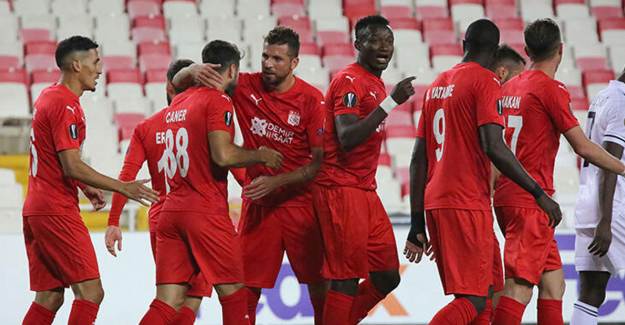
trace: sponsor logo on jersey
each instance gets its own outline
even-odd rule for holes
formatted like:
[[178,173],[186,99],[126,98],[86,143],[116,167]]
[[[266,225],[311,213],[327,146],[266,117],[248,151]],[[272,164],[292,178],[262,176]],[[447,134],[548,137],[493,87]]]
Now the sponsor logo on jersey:
[[71,138],[75,140],[78,139],[78,129],[76,124],[71,124],[69,127],[69,131]]
[[289,113],[287,121],[288,124],[294,126],[298,126],[300,123],[300,116],[299,112],[295,111],[289,111]]
[[351,108],[356,106],[358,101],[356,94],[352,92],[349,92],[343,96],[343,103],[346,107]]
[[225,125],[229,127],[232,123],[233,116],[232,113],[233,112],[227,111],[224,114],[224,119]]
[[292,131],[286,130],[281,127],[266,120],[255,117],[251,119],[250,131],[255,135],[268,138],[281,143],[287,144],[291,144],[293,140],[294,132]]

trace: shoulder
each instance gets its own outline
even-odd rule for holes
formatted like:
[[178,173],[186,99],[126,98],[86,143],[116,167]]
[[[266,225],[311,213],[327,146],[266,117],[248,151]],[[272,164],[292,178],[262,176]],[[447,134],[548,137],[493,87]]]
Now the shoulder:
[[536,88],[542,91],[546,96],[550,96],[567,97],[571,97],[568,90],[564,83],[563,83],[554,79],[546,78],[539,83],[536,83]]
[[304,80],[297,77],[296,76],[297,81],[302,85],[300,87],[302,95],[306,97],[308,99],[315,100],[321,100],[323,99],[323,95],[319,89],[313,86]]
[[359,85],[362,83],[363,79],[361,76],[347,68],[336,74],[333,78],[329,88],[329,93],[333,90],[335,91],[343,89],[359,89]]

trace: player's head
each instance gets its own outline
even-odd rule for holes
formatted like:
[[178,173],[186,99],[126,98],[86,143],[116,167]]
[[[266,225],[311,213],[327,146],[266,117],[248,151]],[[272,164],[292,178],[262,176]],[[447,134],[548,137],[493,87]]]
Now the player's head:
[[559,27],[556,22],[551,19],[546,18],[537,20],[529,24],[525,29],[524,33],[525,45],[525,49],[528,55],[533,62],[540,62],[554,60],[559,63],[562,57],[562,52],[563,44],[561,39],[561,35]]
[[166,86],[167,102],[169,106],[174,96],[183,91],[183,89],[177,88],[173,85],[172,81],[175,75],[182,69],[194,63],[192,60],[186,59],[180,59],[172,62],[169,66],[167,72],[167,81]]
[[299,62],[298,58],[300,46],[299,35],[293,30],[287,27],[282,26],[278,26],[273,29],[265,36],[264,41],[262,57],[262,79],[265,86],[270,89],[275,88],[282,83],[288,78],[292,77],[293,73]]
[[239,64],[242,57],[241,53],[236,45],[222,40],[215,40],[208,43],[202,50],[202,59],[203,63],[219,64],[221,66],[216,69],[222,76],[224,80],[224,91],[231,95],[237,83],[239,70]]
[[394,35],[387,19],[378,15],[361,18],[355,25],[355,38],[354,45],[358,52],[358,62],[368,70],[375,73],[379,74],[388,67],[394,52]]
[[497,50],[495,54],[495,58],[491,69],[498,77],[501,81],[502,84],[506,82],[523,71],[525,67],[526,63],[525,59],[517,52],[512,48],[505,44],[500,46]]
[[484,66],[488,67],[491,66],[496,52],[498,48],[500,37],[500,33],[498,28],[492,21],[485,19],[479,19],[470,24],[466,31],[464,40],[463,41],[463,48],[465,55],[465,62],[467,59],[477,61]]
[[80,36],[73,36],[58,43],[55,53],[55,59],[57,65],[64,75],[73,75],[79,82],[83,90],[88,90],[95,91],[97,80],[102,71],[102,63],[99,56],[98,50],[98,44],[86,37]]

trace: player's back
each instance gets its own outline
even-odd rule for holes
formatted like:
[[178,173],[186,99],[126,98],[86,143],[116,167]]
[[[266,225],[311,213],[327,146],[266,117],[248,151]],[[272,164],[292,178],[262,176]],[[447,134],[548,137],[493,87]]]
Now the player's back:
[[419,122],[418,137],[425,139],[428,164],[428,178],[425,196],[426,209],[452,208],[457,209],[490,210],[489,178],[490,174],[490,161],[481,147],[478,128],[483,125],[493,123],[502,125],[503,121],[498,111],[498,101],[500,97],[500,86],[495,74],[475,63],[471,62],[458,64],[438,77],[426,91],[422,115]]
[[219,166],[212,162],[208,137],[208,133],[219,130],[229,132],[231,139],[234,135],[233,122],[233,107],[230,99],[227,95],[220,91],[203,87],[192,87],[175,97],[173,102],[164,112],[163,120],[166,126],[164,160],[168,170],[168,177],[170,185],[170,192],[166,198],[163,210],[176,211],[198,211],[208,214],[228,214],[227,197],[227,169]]
[[[588,111],[588,117],[584,131],[590,140],[600,145],[605,141],[613,142],[625,147],[625,83],[617,81],[611,81],[608,87],[600,91],[593,100]],[[599,221],[601,215],[599,205],[599,190],[602,178],[600,168],[584,160],[580,174],[580,182],[578,199],[576,203],[576,228],[595,227]],[[617,177],[613,206],[614,211],[620,211],[625,204],[625,179]],[[625,162],[625,154],[620,160]]]
[[63,169],[57,154],[63,150],[72,149],[79,149],[85,138],[86,132],[84,113],[80,105],[79,98],[66,87],[60,84],[55,84],[43,90],[34,104],[33,119],[31,132],[30,163],[30,168],[28,184],[28,192],[25,200],[23,212],[24,215],[60,215],[79,212],[77,182],[70,178],[64,176]]
[[[561,134],[578,124],[570,108],[570,98],[568,92],[562,83],[552,79],[543,72],[536,70],[531,70],[523,72],[505,84],[502,89],[502,103],[507,121],[507,128],[505,132],[506,142],[519,161],[527,171],[550,196],[554,193],[553,178],[553,171]],[[510,206],[536,208],[537,206],[534,198],[515,183],[503,175],[497,184],[494,199],[495,206]]]
[[326,109],[324,139],[324,162],[316,179],[316,183],[327,186],[346,186],[355,187],[367,190],[375,190],[377,186],[375,178],[381,146],[384,136],[384,124],[380,124],[376,131],[364,141],[349,151],[343,151],[337,137],[335,125],[335,117],[342,114],[354,114],[360,119],[367,117],[386,97],[386,92],[383,80],[364,69],[358,62],[349,65],[334,76],[325,97]]

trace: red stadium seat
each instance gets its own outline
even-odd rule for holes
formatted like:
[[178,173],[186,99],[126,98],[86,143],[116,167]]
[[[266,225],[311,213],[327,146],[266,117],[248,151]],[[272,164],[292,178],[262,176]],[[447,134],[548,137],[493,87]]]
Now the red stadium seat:
[[500,29],[500,41],[501,43],[510,44],[524,44],[524,36],[523,31],[515,30]]
[[598,70],[606,69],[608,68],[607,59],[604,57],[585,57],[581,58],[578,58],[576,61],[577,66],[581,71]]
[[416,14],[417,18],[423,19],[442,18],[449,18],[449,9],[445,6],[416,6]]
[[139,56],[149,54],[170,54],[171,50],[169,42],[148,42],[146,43],[140,43],[138,46],[138,54]]
[[[416,130],[415,126],[411,124],[409,125],[405,124],[407,125],[399,125],[392,127],[390,127],[386,128],[386,137],[387,139],[392,138],[408,138],[412,139],[416,138]],[[410,120],[412,120],[412,117],[410,117]]]
[[16,56],[6,55],[0,55],[0,70],[9,69],[17,69],[21,68],[20,60],[21,59]]
[[494,4],[492,5],[488,5],[485,7],[486,11],[486,16],[492,19],[498,19],[515,18],[519,17],[518,9],[517,9],[516,5],[512,4],[513,5],[507,4]]
[[576,111],[584,110],[588,110],[589,108],[589,103],[587,98],[585,97],[581,97],[583,98],[572,98],[571,101],[571,106],[573,110],[578,110]]
[[313,42],[312,24],[309,18],[305,16],[300,17],[282,17],[278,19],[278,24],[291,28],[299,34],[301,42]]
[[391,156],[386,153],[382,153],[379,155],[378,164],[379,165],[391,167],[392,163],[392,159]]
[[28,83],[28,79],[25,70],[21,69],[0,69],[0,83],[21,83],[25,85],[29,84]]
[[315,55],[319,56],[321,53],[319,46],[318,47],[316,43],[303,43],[300,45],[300,49],[299,54],[302,55]]
[[347,43],[345,44],[329,44],[323,47],[323,56],[322,60],[325,67],[329,70],[332,75],[338,71],[344,68],[345,66],[354,62],[355,55],[355,51],[352,44]]
[[154,70],[150,70],[146,71],[146,83],[163,83],[167,82],[167,69],[156,69]]
[[[625,39],[622,38],[625,36],[625,18],[619,17],[621,18],[608,18],[600,20],[598,25],[601,38],[604,43],[608,43],[613,42],[620,44],[625,44]],[[606,34],[615,34],[611,36],[609,36]]]
[[278,17],[295,16],[305,16],[306,14],[304,3],[302,0],[273,0],[271,6],[271,11],[273,15]]
[[591,71],[585,71],[582,76],[583,82],[586,85],[594,83],[607,83],[614,78],[614,72],[611,70],[603,69],[605,70]]
[[51,41],[41,41],[35,42],[27,43],[25,47],[25,65],[28,71],[43,70],[50,70],[56,68],[56,64],[54,55],[56,48],[56,43]]
[[317,31],[317,43],[321,46],[332,44],[341,44],[350,42],[350,37],[349,33],[342,31]]
[[436,56],[442,55],[449,56],[462,56],[463,52],[462,47],[458,44],[444,44],[440,45],[435,45],[430,47],[430,55],[432,58]]
[[32,83],[53,83],[58,81],[61,75],[61,73],[59,69],[54,69],[52,70],[48,70],[42,71],[44,70],[34,71],[32,72],[31,77]]
[[151,16],[147,17],[137,17],[132,20],[132,27],[146,27],[159,28],[165,30],[166,26],[165,19],[163,16]]
[[35,42],[32,42],[26,43],[25,48],[25,53],[26,55],[33,54],[49,54],[54,55],[57,46],[56,42],[50,41],[39,41]]
[[484,2],[485,6],[494,5],[511,5],[515,6],[517,5],[517,1],[515,0],[485,0]]
[[128,56],[122,56],[113,55],[109,56],[102,56],[103,64],[103,68],[107,70],[115,70],[134,69],[136,66],[133,58]]
[[145,119],[145,115],[138,113],[117,113],[114,117],[114,121],[118,129],[118,133],[119,141],[130,139],[135,128],[138,123]]
[[416,30],[421,31],[422,29],[422,22],[412,17],[403,17],[401,18],[395,18],[389,19],[390,24],[393,29],[396,30]]
[[354,23],[359,19],[363,17],[376,14],[376,7],[375,0],[344,0],[343,3],[344,16],[346,16],[350,21]]
[[143,79],[141,74],[138,69],[129,69],[125,70],[109,70],[107,73],[107,84],[118,83],[132,83],[143,84]]
[[394,5],[383,5],[381,8],[381,15],[385,17],[390,20],[397,18],[410,18],[414,17],[414,12],[412,6]]
[[619,18],[623,17],[623,10],[621,10],[621,8],[609,6],[599,6],[595,7],[591,7],[591,11],[592,15],[593,16],[598,20],[600,20],[608,18]]
[[585,98],[585,94],[584,89],[580,86],[570,85],[566,85],[566,87],[572,100],[575,99]]
[[51,32],[47,29],[41,28],[28,28],[20,30],[20,36],[23,43],[26,43],[40,41],[50,41],[54,39]]
[[138,27],[132,29],[131,34],[132,39],[135,43],[154,42],[163,42],[168,41],[164,30],[158,28],[148,27]]
[[167,54],[162,54],[156,53],[154,54],[149,54],[143,55],[139,57],[139,65],[141,70],[143,71],[159,69],[167,69],[171,60],[171,55]]
[[437,18],[435,19],[427,19],[423,20],[423,36],[425,41],[431,45],[450,44],[457,44],[457,39],[456,34],[454,30],[454,24],[450,18]]
[[[412,125],[412,112],[405,109],[402,110],[394,109],[387,117],[385,120],[386,126],[388,128],[394,127],[400,125]],[[401,106],[406,106],[411,109],[411,105],[404,104]]]
[[133,20],[135,17],[148,16],[157,16],[161,15],[161,5],[158,1],[142,0],[129,0],[127,4],[126,4],[129,17]]
[[517,17],[515,18],[503,18],[493,19],[493,22],[498,26],[500,30],[516,30],[522,32],[524,31],[525,25],[522,19],[522,18]]

